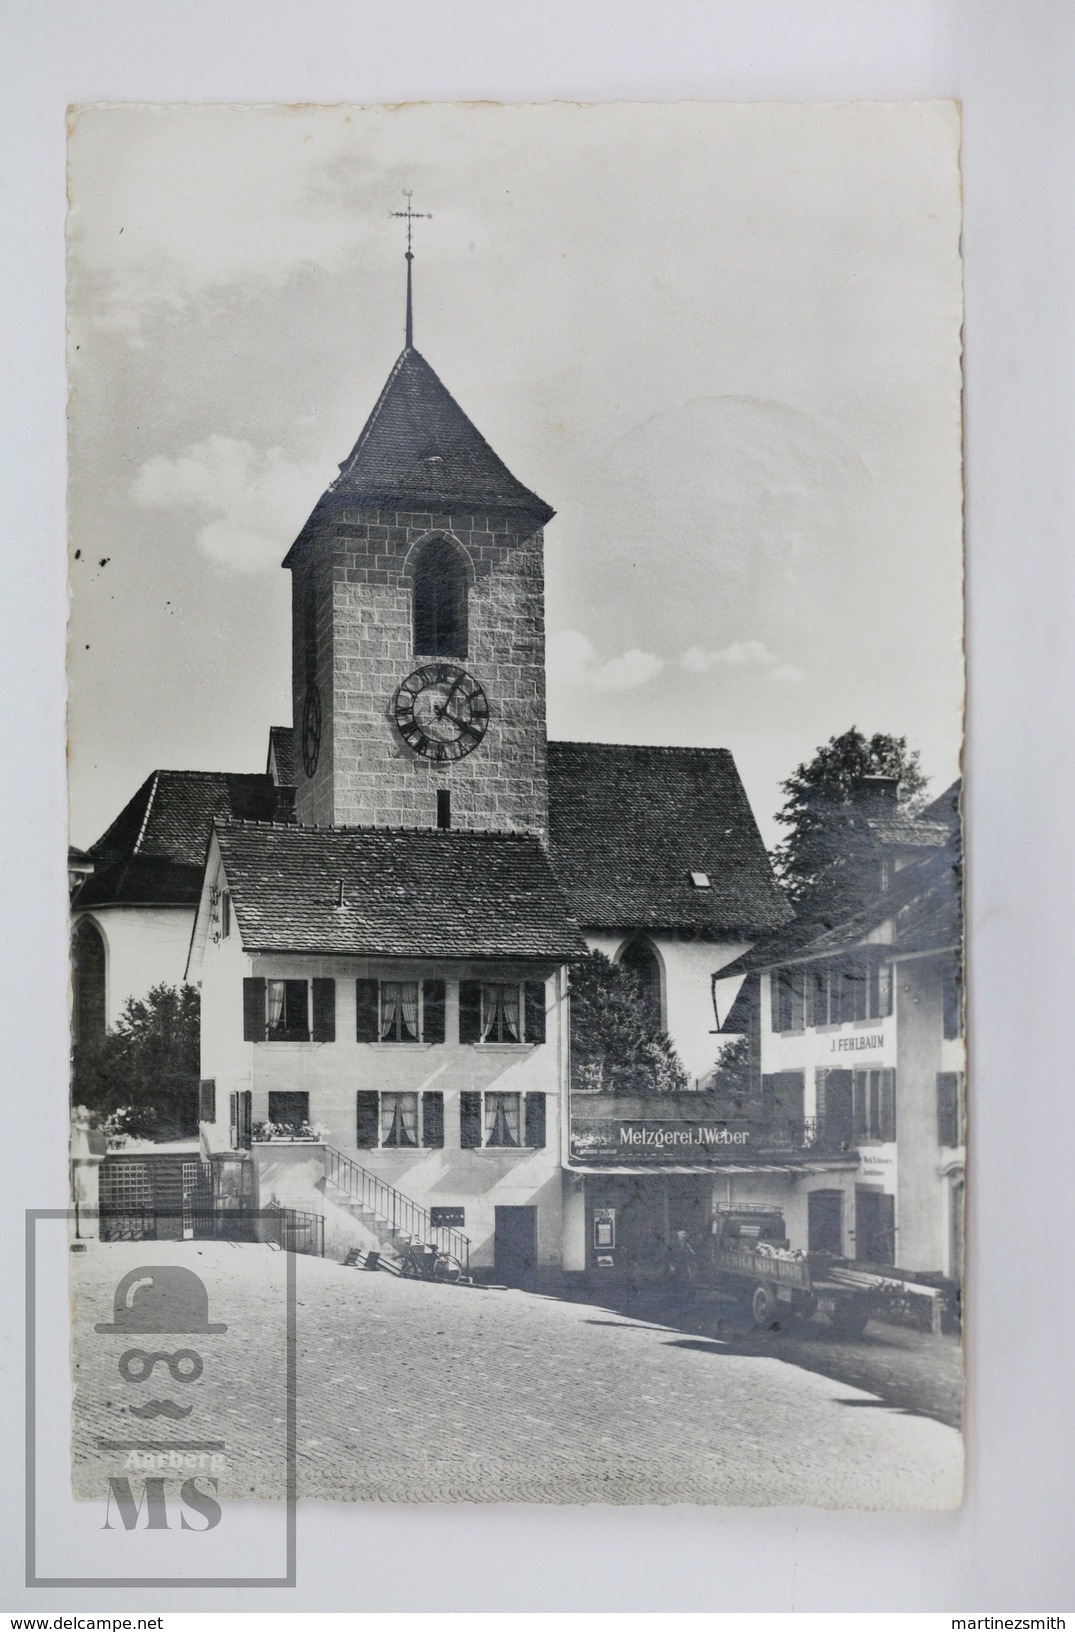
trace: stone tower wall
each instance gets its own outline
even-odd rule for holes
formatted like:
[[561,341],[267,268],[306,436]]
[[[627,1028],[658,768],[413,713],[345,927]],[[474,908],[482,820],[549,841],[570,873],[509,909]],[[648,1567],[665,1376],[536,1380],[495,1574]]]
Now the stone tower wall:
[[[453,827],[547,830],[543,535],[526,520],[474,513],[446,515],[356,509],[337,511],[305,545],[294,569],[294,689],[296,732],[300,734],[306,683],[304,594],[307,573],[315,573],[317,666],[323,718],[321,759],[312,781],[300,770],[296,812],[299,822],[327,825],[435,826],[437,789],[450,789]],[[407,747],[393,724],[392,705],[400,681],[432,655],[413,650],[412,571],[418,545],[437,534],[452,538],[471,563],[467,670],[484,686],[491,719],[483,742],[460,761],[436,765]]]

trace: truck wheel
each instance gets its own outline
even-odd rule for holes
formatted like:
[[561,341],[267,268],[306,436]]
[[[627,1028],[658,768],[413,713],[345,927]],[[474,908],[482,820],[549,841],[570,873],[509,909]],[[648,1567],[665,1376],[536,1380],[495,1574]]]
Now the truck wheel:
[[751,1312],[755,1328],[767,1328],[771,1322],[776,1306],[775,1299],[770,1289],[760,1282],[755,1288],[751,1300]]

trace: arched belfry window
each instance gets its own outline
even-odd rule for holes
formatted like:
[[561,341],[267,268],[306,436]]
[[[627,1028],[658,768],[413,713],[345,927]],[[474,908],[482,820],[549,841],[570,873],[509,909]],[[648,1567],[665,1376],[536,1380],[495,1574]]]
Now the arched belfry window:
[[75,1041],[85,1044],[104,1035],[106,1020],[105,980],[106,957],[104,940],[97,926],[90,919],[81,919],[73,937],[73,1028]]
[[461,552],[446,538],[434,538],[423,546],[415,563],[413,581],[414,651],[416,656],[443,656],[465,658],[468,654],[468,580],[466,563]]
[[660,962],[652,944],[644,938],[637,938],[630,941],[621,951],[618,962],[638,979],[643,989],[647,1003],[651,1006],[654,1019],[658,1024],[662,1024],[663,1008],[662,975]]

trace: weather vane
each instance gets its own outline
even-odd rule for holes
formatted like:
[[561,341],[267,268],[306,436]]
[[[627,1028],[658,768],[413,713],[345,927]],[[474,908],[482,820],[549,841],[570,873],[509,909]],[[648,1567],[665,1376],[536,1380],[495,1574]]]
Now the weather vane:
[[408,202],[406,210],[390,212],[391,218],[405,219],[407,223],[407,248],[405,254],[407,266],[406,320],[405,343],[407,350],[413,346],[412,263],[414,258],[412,247],[412,222],[417,219],[425,219],[432,220],[432,214],[423,212],[414,212],[411,206],[412,191],[408,189],[401,189]]

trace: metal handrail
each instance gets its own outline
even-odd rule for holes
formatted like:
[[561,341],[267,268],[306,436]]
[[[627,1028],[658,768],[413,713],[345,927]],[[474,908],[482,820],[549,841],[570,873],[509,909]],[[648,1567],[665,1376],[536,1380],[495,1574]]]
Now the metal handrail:
[[366,1208],[382,1221],[403,1234],[455,1256],[463,1266],[464,1274],[469,1274],[469,1238],[459,1230],[443,1225],[433,1226],[429,1211],[331,1145],[325,1144],[326,1177],[353,1201]]

